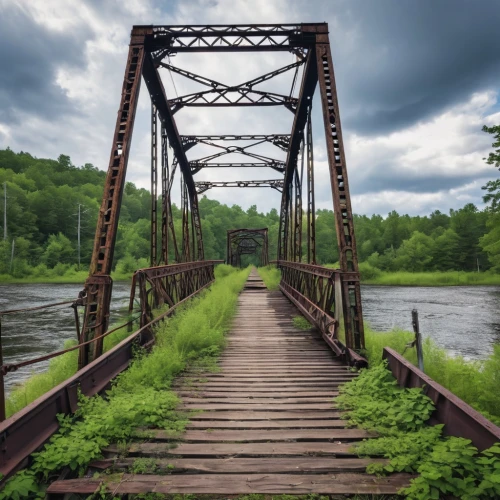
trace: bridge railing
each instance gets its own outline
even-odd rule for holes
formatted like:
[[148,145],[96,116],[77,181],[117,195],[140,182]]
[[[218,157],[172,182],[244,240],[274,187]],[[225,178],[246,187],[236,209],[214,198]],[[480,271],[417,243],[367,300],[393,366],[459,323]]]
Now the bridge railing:
[[[22,367],[36,364],[84,347],[97,341],[119,329],[132,324],[138,317],[133,318],[127,322],[85,342],[80,341],[74,346],[36,358],[16,363],[3,363],[1,345],[0,341],[0,436],[2,443],[2,452],[0,456],[0,485],[11,475],[21,467],[27,457],[38,448],[58,430],[59,426],[58,414],[73,414],[78,408],[78,392],[90,397],[109,387],[110,381],[129,366],[134,352],[134,346],[147,347],[154,343],[153,326],[174,313],[177,308],[214,282],[214,265],[224,261],[199,261],[138,270],[134,275],[135,282],[139,287],[141,297],[140,328],[109,350],[78,371],[74,375],[5,420],[4,376]],[[74,305],[73,300],[61,303],[51,304],[29,309],[36,310],[52,307]],[[170,307],[152,319],[152,307],[158,307],[166,303]],[[20,313],[25,314],[28,310],[0,311],[0,329],[2,316]],[[79,298],[77,303],[81,305],[85,298]],[[132,295],[130,303],[135,303]],[[136,286],[132,288],[134,295]]]
[[367,365],[367,360],[353,350],[354,343],[350,332],[346,333],[344,317],[352,313],[347,306],[348,302],[343,295],[343,282],[359,281],[359,273],[343,272],[337,269],[330,269],[322,266],[288,261],[279,260],[274,262],[281,270],[281,276],[280,289],[296,306],[307,319],[311,323],[317,327],[324,339],[336,354],[355,366],[361,367]]
[[171,307],[215,281],[214,266],[219,263],[223,263],[223,260],[211,260],[209,261],[200,261],[145,268],[136,271],[133,276],[129,307],[129,311],[133,312],[136,295],[138,288],[141,314],[140,327],[148,324],[153,318],[153,310],[167,304]]

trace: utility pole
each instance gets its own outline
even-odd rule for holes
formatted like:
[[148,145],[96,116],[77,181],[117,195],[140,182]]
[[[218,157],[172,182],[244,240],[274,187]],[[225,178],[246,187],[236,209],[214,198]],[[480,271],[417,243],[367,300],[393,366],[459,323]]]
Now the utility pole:
[[7,199],[6,182],[4,182],[4,240],[7,240]]
[[78,270],[80,270],[80,238],[81,218],[81,204],[78,204],[78,233],[77,237],[78,265]]

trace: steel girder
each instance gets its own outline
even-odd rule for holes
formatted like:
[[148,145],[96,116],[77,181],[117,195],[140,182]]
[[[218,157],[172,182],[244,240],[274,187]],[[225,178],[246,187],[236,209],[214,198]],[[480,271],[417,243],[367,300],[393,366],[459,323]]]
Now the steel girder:
[[[151,240],[151,264],[167,264],[169,240],[173,246],[176,260],[204,260],[203,242],[198,205],[198,194],[216,186],[253,187],[268,186],[282,192],[278,245],[280,261],[302,261],[302,192],[304,163],[306,168],[307,204],[307,261],[315,262],[314,182],[312,135],[310,120],[312,97],[319,82],[326,138],[341,271],[349,275],[358,273],[358,266],[347,175],[329,41],[327,24],[153,26],[137,26],[133,28],[103,199],[98,221],[90,271],[84,290],[85,310],[81,341],[101,335],[108,327],[112,282],[110,276],[122,197],[142,74],[150,95],[152,104]],[[294,115],[291,134],[251,135],[180,135],[173,114],[184,106],[285,105]],[[175,67],[162,60],[176,54],[192,52],[250,52],[283,51],[293,53],[298,59],[293,63],[238,85],[229,86]],[[195,182],[192,175],[201,168],[227,167],[229,163],[212,163],[208,161],[233,152],[251,156],[253,163],[232,163],[231,167],[260,166],[273,168],[284,174],[284,178],[269,181]],[[360,291],[358,280],[344,280],[342,284],[347,346],[356,349],[364,347]],[[160,65],[206,86],[208,91],[168,99],[158,71]],[[178,248],[173,224],[170,194],[177,166],[183,176],[183,216],[182,255]],[[299,67],[303,68],[301,85],[298,96],[258,90],[255,86],[288,71],[295,70],[292,92]],[[262,142],[268,142],[287,152],[286,162],[282,162],[247,149]],[[219,153],[190,162],[185,153],[197,143],[219,147]],[[158,221],[156,210],[158,170],[161,164],[161,252],[156,248]],[[101,355],[103,343],[95,342],[93,351],[80,351],[80,366]],[[217,146],[216,141],[240,141],[255,140],[254,144],[244,147]],[[161,162],[157,155],[157,145],[161,144]]]
[[240,229],[227,230],[227,244],[226,263],[237,267],[241,267],[241,255],[248,254],[257,254],[257,251],[260,247],[260,265],[265,266],[269,264],[268,247],[268,228],[256,229],[245,229]]

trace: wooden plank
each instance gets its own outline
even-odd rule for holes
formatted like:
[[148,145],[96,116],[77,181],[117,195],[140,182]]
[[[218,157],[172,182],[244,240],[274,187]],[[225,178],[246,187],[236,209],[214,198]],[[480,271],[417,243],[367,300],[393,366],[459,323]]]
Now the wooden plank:
[[339,393],[336,391],[298,391],[294,390],[275,392],[277,391],[268,390],[264,392],[252,391],[242,391],[238,390],[234,391],[226,391],[222,392],[217,390],[213,391],[207,390],[203,388],[201,391],[193,391],[187,390],[177,391],[177,394],[182,397],[199,398],[215,398],[230,398],[235,396],[243,398],[290,398],[290,396],[297,398],[323,397],[331,400]]
[[317,409],[296,411],[255,411],[252,409],[248,408],[243,411],[226,410],[214,411],[207,411],[190,415],[190,420],[279,420],[302,419],[322,420],[327,419],[340,419],[344,415],[343,413],[332,409],[319,411]]
[[[201,377],[211,382],[221,381],[222,383],[231,382],[237,382],[239,381],[244,383],[251,382],[263,383],[272,382],[297,383],[308,382],[312,383],[321,382],[327,382],[338,381],[342,382],[350,380],[350,378],[342,376],[313,376],[293,377],[265,375],[259,377],[250,375],[235,376],[231,375],[225,376],[222,373],[220,376],[210,375],[206,375]],[[180,382],[184,381],[188,383],[191,381],[198,382],[200,377],[193,378],[189,377],[179,377],[178,380]]]
[[216,397],[207,395],[201,398],[193,397],[184,397],[182,400],[185,405],[197,404],[201,402],[204,404],[216,404],[233,405],[237,406],[243,404],[277,404],[281,405],[296,404],[309,404],[314,405],[317,403],[329,403],[331,408],[333,397],[319,397],[297,398],[251,397],[242,398],[236,397]]
[[[203,457],[231,455],[246,457],[255,456],[308,455],[356,456],[352,448],[359,442],[353,441],[348,443],[334,442],[289,442],[267,443],[180,443],[174,449],[170,443],[157,443],[153,442],[141,443],[132,443],[127,450],[130,456],[178,456]],[[108,452],[118,452],[119,448],[115,446],[109,446],[103,451]]]
[[328,429],[300,430],[302,429],[291,430],[287,429],[279,430],[274,429],[270,430],[255,429],[251,430],[218,430],[209,429],[207,430],[188,430],[182,436],[174,435],[166,431],[161,430],[147,431],[148,439],[163,441],[168,441],[179,440],[183,442],[236,442],[240,443],[255,442],[306,441],[310,442],[319,441],[329,442],[330,441],[336,441],[357,440],[376,436],[376,434],[360,429]]
[[115,495],[144,493],[215,494],[246,494],[250,493],[273,494],[307,494],[311,493],[336,495],[341,494],[395,494],[403,487],[408,486],[412,476],[405,474],[394,474],[388,477],[378,477],[365,474],[341,473],[336,475],[326,474],[302,474],[298,476],[294,474],[251,474],[213,474],[147,475],[124,474],[119,482],[107,482],[103,479],[85,478],[56,481],[51,484],[47,490],[47,494],[59,494],[68,493],[91,494],[98,490],[103,483],[107,484],[107,489]]
[[[155,472],[176,473],[247,473],[251,474],[258,473],[297,473],[297,471],[304,473],[364,472],[367,466],[372,463],[386,464],[389,460],[383,459],[359,458],[343,458],[339,459],[326,457],[283,457],[278,460],[274,458],[243,458],[232,457],[224,459],[192,459],[188,458],[180,459],[175,458],[163,459],[155,459]],[[90,464],[91,468],[104,470],[110,468],[114,470],[127,470],[133,467],[136,458],[113,458],[94,461]]]
[[347,422],[343,420],[332,419],[328,420],[309,420],[305,419],[301,420],[296,420],[209,420],[201,420],[197,421],[193,420],[187,425],[187,429],[299,429],[310,428],[327,429],[346,428]]
[[334,408],[332,403],[293,404],[267,403],[258,404],[254,403],[242,404],[229,404],[221,402],[219,403],[198,403],[184,403],[181,408],[189,410],[226,410],[230,409],[234,411],[274,411],[297,410],[330,410]]

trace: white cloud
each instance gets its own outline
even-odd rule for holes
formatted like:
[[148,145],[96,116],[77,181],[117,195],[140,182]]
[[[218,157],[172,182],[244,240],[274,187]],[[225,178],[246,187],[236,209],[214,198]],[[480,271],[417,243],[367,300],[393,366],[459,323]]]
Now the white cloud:
[[[56,157],[61,153],[69,154],[76,165],[91,162],[104,169],[107,165],[121,89],[130,30],[133,24],[190,24],[272,22],[306,18],[306,7],[298,2],[258,0],[199,0],[179,2],[170,13],[163,12],[151,1],[129,0],[125,1],[113,0],[91,3],[78,0],[17,0],[17,4],[38,23],[50,30],[64,32],[78,31],[90,33],[82,48],[87,63],[79,69],[59,67],[55,84],[62,88],[76,109],[73,116],[64,115],[58,122],[49,123],[26,114],[17,126],[0,125],[0,143],[16,150],[28,150],[38,156]],[[480,203],[482,180],[494,172],[482,159],[491,147],[491,138],[481,131],[482,125],[500,123],[500,112],[494,112],[499,96],[492,90],[469,95],[468,100],[429,119],[393,133],[363,136],[344,129],[344,135],[354,212],[360,213],[387,212],[393,209],[403,212],[423,213],[436,208],[443,210],[470,201]],[[246,108],[210,110],[202,108],[184,108],[175,115],[181,133],[289,133],[292,122],[291,112],[278,108],[267,108],[250,111]],[[177,66],[228,83],[237,83],[293,62],[293,56],[288,53],[204,55],[177,55],[171,62]],[[143,85],[127,177],[142,187],[149,187],[149,98]],[[318,208],[331,208],[331,195],[319,104],[315,98],[315,153]],[[271,190],[229,190],[216,189],[206,194],[228,204],[237,203],[245,207],[256,203],[261,211],[279,207],[279,194]],[[198,180],[221,180],[278,178],[280,174],[272,170],[237,170],[204,170],[197,175]],[[327,20],[337,40],[343,40],[343,45],[334,49],[355,55],[360,32],[357,26],[344,26],[333,13]],[[175,90],[167,70],[161,70],[167,92],[170,97],[201,88],[175,74]],[[438,179],[439,184],[432,189],[427,185],[421,192],[393,185],[396,176],[409,183]],[[283,160],[285,154],[272,145],[260,150],[268,156]],[[208,147],[198,146],[189,151],[190,160],[211,153]],[[277,90],[275,85],[291,75],[264,83],[263,88]],[[389,176],[387,187],[379,182],[384,171]],[[288,93],[289,87],[281,87],[281,92]],[[237,160],[234,154],[226,159]]]

